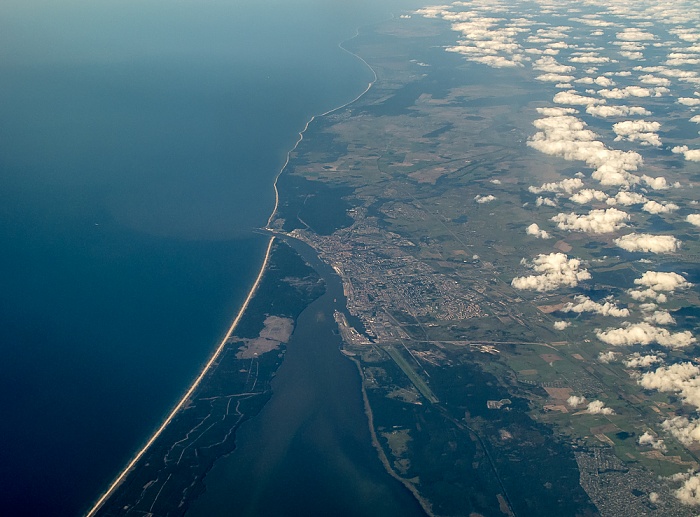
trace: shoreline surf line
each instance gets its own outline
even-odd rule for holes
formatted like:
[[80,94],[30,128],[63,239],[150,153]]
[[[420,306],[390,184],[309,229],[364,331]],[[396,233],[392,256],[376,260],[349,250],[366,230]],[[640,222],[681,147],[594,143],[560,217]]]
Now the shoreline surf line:
[[303,129],[298,133],[299,137],[294,145],[287,153],[285,162],[275,178],[273,185],[275,196],[275,205],[266,225],[263,229],[268,230],[274,230],[270,226],[277,213],[279,202],[279,196],[278,183],[279,179],[289,163],[291,158],[291,154],[298,148],[299,144],[303,141],[304,135],[311,123],[317,118],[321,118],[346,107],[356,102],[368,92],[376,82],[378,78],[376,72],[363,58],[343,47],[343,43],[351,41],[357,37],[360,33],[358,28],[354,36],[338,44],[338,47],[345,52],[359,59],[373,74],[373,78],[368,84],[366,88],[355,98],[341,105],[331,109],[319,115],[312,116],[306,123]]
[[104,504],[115,492],[139,461],[172,421],[176,415],[186,404],[221,354],[243,316],[249,304],[257,290],[269,263],[272,247],[276,237],[274,235],[269,240],[265,256],[257,277],[250,290],[244,302],[224,337],[194,381],[157,430],[151,436],[144,445],[128,463],[126,467],[121,471],[97,501],[85,515],[89,517],[93,517],[101,509]]
[[[275,237],[273,233],[269,240],[265,256],[257,277],[236,317],[230,326],[225,336],[194,381],[160,426],[151,436],[144,445],[119,473],[106,490],[92,506],[84,517],[94,517],[125,479],[182,408],[199,386],[218,358],[242,318],[260,283],[268,264]],[[312,116],[306,123],[303,130],[299,134],[299,138],[293,147],[287,153],[286,160],[276,176],[273,185],[275,193],[275,205],[264,229],[271,230],[270,225],[278,210],[279,204],[279,192],[277,186],[279,178],[289,163],[291,156],[303,139],[303,135],[316,116]],[[365,64],[374,76],[364,91],[352,100],[318,115],[319,118],[341,109],[357,101],[368,92],[377,80],[377,75],[373,68],[361,57],[343,47],[343,43],[350,41],[359,35],[359,27],[354,36],[338,44],[339,48],[354,56]]]
[[401,476],[392,468],[385,452],[379,441],[374,425],[374,417],[365,386],[365,378],[360,361],[354,357],[342,354],[354,363],[357,368],[360,378],[362,395],[365,415],[368,421],[372,444],[376,451],[380,461],[388,474],[393,478],[400,482],[404,487],[410,491],[428,517],[436,517],[433,512],[431,503],[421,495],[415,485]]

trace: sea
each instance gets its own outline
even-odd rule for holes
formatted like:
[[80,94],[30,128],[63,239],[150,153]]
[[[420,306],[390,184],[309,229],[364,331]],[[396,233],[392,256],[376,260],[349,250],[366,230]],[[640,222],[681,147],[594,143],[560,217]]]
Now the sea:
[[84,513],[182,395],[227,329],[259,271],[268,238],[254,231],[265,224],[274,204],[273,181],[308,118],[355,98],[373,77],[363,63],[337,46],[362,27],[419,6],[401,0],[271,0],[263,3],[250,0],[4,0],[0,12],[0,441],[0,507],[5,516],[70,516]]

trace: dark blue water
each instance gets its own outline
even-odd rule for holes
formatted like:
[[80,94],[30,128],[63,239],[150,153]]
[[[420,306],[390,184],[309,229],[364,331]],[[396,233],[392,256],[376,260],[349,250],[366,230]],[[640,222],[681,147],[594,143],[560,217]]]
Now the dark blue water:
[[66,2],[4,0],[0,13],[0,420],[0,508],[9,515],[73,515],[87,508],[183,392],[226,329],[257,273],[266,241],[250,230],[265,223],[273,204],[272,181],[307,118],[349,100],[363,90],[372,75],[336,43],[353,35],[358,25],[387,16],[389,5],[366,2],[300,0],[296,2],[204,1],[75,0]]

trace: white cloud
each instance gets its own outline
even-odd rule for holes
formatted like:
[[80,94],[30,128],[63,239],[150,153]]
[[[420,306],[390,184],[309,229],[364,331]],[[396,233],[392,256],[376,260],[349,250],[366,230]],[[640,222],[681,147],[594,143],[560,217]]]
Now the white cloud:
[[531,235],[543,239],[548,239],[552,237],[544,230],[540,229],[536,223],[533,223],[526,228],[526,234]]
[[678,99],[678,103],[688,106],[694,107],[695,106],[700,106],[700,98],[695,98],[681,97],[679,98]]
[[600,56],[597,52],[587,52],[580,55],[571,58],[570,61],[574,63],[591,64],[598,64],[607,63],[611,61],[608,57],[604,56]]
[[604,364],[608,364],[611,362],[616,361],[619,354],[612,351],[607,351],[609,352],[603,352],[599,353],[598,357],[598,361]]
[[688,120],[691,122],[700,124],[700,115],[696,115],[692,117]]
[[600,86],[605,87],[613,86],[615,83],[610,78],[603,76],[598,76],[594,81],[594,83]]
[[646,175],[642,175],[641,181],[645,183],[650,187],[655,190],[664,190],[669,188],[668,184],[666,180],[663,176],[655,177],[656,178]]
[[678,289],[686,289],[692,286],[684,277],[677,273],[673,272],[663,272],[647,271],[639,278],[634,280],[634,284],[645,286],[657,292],[673,292]]
[[629,309],[625,308],[620,308],[612,301],[612,297],[605,298],[602,303],[594,301],[586,296],[582,295],[577,295],[575,298],[575,303],[569,302],[560,310],[563,312],[573,312],[577,313],[590,312],[604,316],[619,317],[628,317],[630,313]]
[[557,83],[562,82],[569,82],[574,80],[574,76],[557,74],[551,73],[547,73],[538,76],[534,79],[545,82],[553,82]]
[[572,195],[569,199],[574,202],[580,204],[585,204],[589,203],[594,200],[601,202],[607,200],[608,196],[602,191],[597,190],[593,189],[584,189]]
[[571,322],[563,321],[557,321],[555,322],[554,322],[553,326],[555,330],[563,330],[567,328],[571,325]]
[[692,506],[700,505],[700,474],[696,474],[687,478],[679,489],[675,491],[675,496],[684,504]]
[[672,316],[668,310],[657,310],[652,313],[645,316],[644,319],[645,322],[655,325],[672,325],[676,323],[675,319]]
[[564,104],[577,105],[590,106],[598,104],[604,104],[605,100],[580,95],[571,89],[570,91],[560,92],[554,96],[553,101],[558,104]]
[[659,439],[647,431],[638,438],[638,444],[642,446],[649,446],[659,451],[666,452],[667,448],[665,444],[663,439]]
[[641,29],[635,28],[627,28],[622,31],[616,34],[617,39],[623,41],[649,41],[657,39],[652,33],[642,31]]
[[661,354],[655,354],[643,355],[635,351],[628,359],[624,361],[624,365],[629,368],[644,368],[649,367],[655,364],[664,363],[664,359]]
[[482,204],[489,203],[497,199],[496,197],[490,194],[488,195],[477,195],[473,198],[477,203]]
[[689,161],[700,161],[700,149],[696,150],[691,150],[685,145],[681,146],[677,146],[672,148],[672,152],[678,154],[683,154],[685,159]]
[[647,289],[645,290],[628,290],[628,294],[634,299],[638,301],[643,301],[648,299],[652,299],[657,303],[667,303],[667,296],[651,289]]
[[[574,117],[567,116],[538,119],[534,123],[540,130],[528,141],[527,145],[546,154],[562,157],[568,161],[578,160],[585,161],[590,167],[597,167],[591,176],[604,185],[622,185],[627,186],[639,182],[640,178],[630,173],[629,170],[636,170],[643,162],[641,155],[635,152],[608,149],[602,142],[593,139],[597,136],[591,131],[584,128],[586,124]],[[560,95],[577,95],[566,92],[559,92],[555,98]]]
[[604,415],[611,415],[615,414],[613,408],[605,407],[605,403],[599,400],[595,400],[590,402],[586,410],[587,413],[595,415],[599,414]]
[[627,120],[613,125],[613,130],[617,135],[614,141],[625,140],[633,142],[638,141],[644,145],[661,146],[661,141],[656,133],[662,125],[658,122],[651,122],[642,120],[632,121]]
[[557,202],[556,201],[549,198],[545,198],[541,196],[539,196],[536,201],[536,205],[537,207],[542,206],[547,206],[554,207],[558,206]]
[[696,342],[696,340],[689,331],[684,331],[675,333],[671,333],[666,329],[655,327],[645,322],[633,324],[627,323],[622,328],[609,328],[605,331],[597,330],[596,335],[600,340],[608,344],[616,346],[648,345],[653,343],[657,343],[662,346],[674,349],[684,348]]
[[552,107],[540,107],[535,110],[546,117],[555,117],[560,116],[571,115],[579,112],[574,108]]
[[550,192],[554,193],[563,192],[569,194],[583,187],[584,185],[583,181],[578,178],[569,178],[556,182],[543,183],[540,187],[531,186],[527,188],[530,193],[538,194],[544,192]]
[[664,235],[657,235],[632,233],[613,240],[617,246],[627,251],[632,252],[640,251],[649,252],[657,254],[664,253],[671,253],[677,251],[680,247],[681,241],[672,236]]
[[617,88],[611,89],[602,89],[598,91],[598,94],[607,99],[622,99],[630,97],[650,97],[654,92],[647,88],[636,86],[628,86],[621,89]]
[[653,371],[642,374],[638,382],[645,389],[676,393],[682,398],[685,403],[695,406],[696,408],[700,408],[700,368],[689,362],[677,363],[667,366],[662,366]]
[[650,84],[656,86],[662,86],[666,87],[670,86],[671,82],[669,79],[665,78],[658,77],[651,75],[642,75],[639,79],[641,83],[646,84]]
[[533,65],[533,69],[545,72],[552,73],[564,74],[569,73],[575,70],[575,67],[561,64],[556,61],[553,57],[549,56],[544,56],[537,60]]
[[619,204],[625,206],[631,206],[637,204],[642,204],[648,201],[646,197],[641,194],[627,191],[619,191],[614,198],[608,198],[607,203],[611,205]]
[[550,219],[557,224],[558,228],[562,230],[566,230],[600,234],[613,232],[628,225],[624,222],[629,220],[630,216],[626,212],[613,208],[591,210],[588,214],[580,215],[573,213],[566,214],[560,213]]
[[552,253],[547,255],[543,254],[538,255],[529,265],[524,259],[520,262],[529,266],[538,274],[514,278],[511,283],[514,288],[522,290],[534,290],[542,292],[554,290],[560,287],[575,287],[581,281],[592,278],[587,269],[582,268],[580,260],[575,258],[569,259],[564,253]]
[[619,117],[631,115],[637,115],[646,116],[651,115],[651,112],[642,107],[636,106],[619,106],[598,105],[594,106],[589,106],[586,108],[586,112],[594,116],[603,118],[612,117]]
[[659,203],[655,201],[651,200],[643,204],[642,210],[652,214],[656,214],[669,213],[678,209],[678,205],[671,203]]
[[567,404],[572,407],[575,408],[580,406],[586,403],[587,402],[585,397],[581,396],[571,395],[567,400]]
[[696,226],[700,226],[700,214],[690,214],[686,217],[686,221]]
[[[684,445],[689,446],[693,445],[693,442],[700,442],[700,420],[696,419],[690,420],[687,417],[677,416],[662,422],[662,428]],[[674,387],[668,387],[671,389],[659,390],[662,391],[677,391]]]

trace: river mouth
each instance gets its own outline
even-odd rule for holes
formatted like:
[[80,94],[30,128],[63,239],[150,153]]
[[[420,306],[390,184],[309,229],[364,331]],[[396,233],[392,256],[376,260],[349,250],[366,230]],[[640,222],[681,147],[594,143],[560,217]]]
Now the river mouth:
[[207,491],[192,503],[187,515],[193,517],[231,513],[238,515],[389,515],[416,516],[424,514],[419,504],[405,487],[385,471],[372,444],[362,396],[361,380],[354,364],[340,353],[341,340],[333,317],[334,311],[346,311],[341,281],[330,267],[320,261],[310,247],[297,241],[289,241],[290,245],[319,273],[326,283],[326,293],[307,307],[298,318],[281,367],[272,383],[273,395],[259,415],[244,424],[236,435],[236,451],[216,462],[204,481]]

